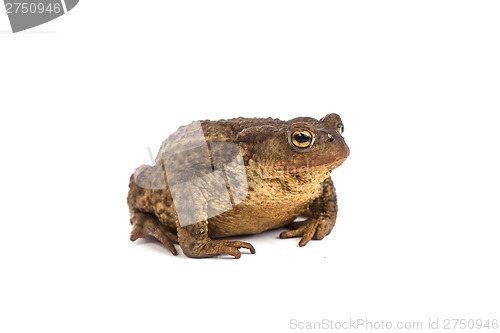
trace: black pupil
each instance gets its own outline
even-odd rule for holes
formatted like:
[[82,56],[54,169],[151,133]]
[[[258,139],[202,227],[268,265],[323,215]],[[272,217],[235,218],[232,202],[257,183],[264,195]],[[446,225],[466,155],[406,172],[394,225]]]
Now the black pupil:
[[306,134],[302,133],[299,133],[295,135],[295,140],[299,143],[301,144],[306,143],[310,141],[310,136]]

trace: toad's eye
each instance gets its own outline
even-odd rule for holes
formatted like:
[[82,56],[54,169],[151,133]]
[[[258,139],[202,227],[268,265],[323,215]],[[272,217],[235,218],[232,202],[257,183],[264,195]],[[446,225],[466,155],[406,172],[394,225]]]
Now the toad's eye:
[[344,128],[343,124],[339,124],[338,126],[337,124],[337,131],[341,136],[344,132]]
[[314,138],[311,132],[307,130],[302,129],[300,130],[295,130],[291,135],[290,140],[293,145],[298,148],[307,148],[313,145]]

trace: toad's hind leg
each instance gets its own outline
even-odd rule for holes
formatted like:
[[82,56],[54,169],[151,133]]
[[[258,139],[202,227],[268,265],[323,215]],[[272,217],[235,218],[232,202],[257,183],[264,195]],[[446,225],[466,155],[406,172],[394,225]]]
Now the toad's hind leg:
[[139,211],[135,209],[131,209],[131,218],[132,230],[130,238],[132,241],[149,236],[153,237],[160,241],[173,255],[177,255],[177,252],[174,246],[174,243],[178,243],[177,235],[168,229],[168,227],[161,223],[155,215]]

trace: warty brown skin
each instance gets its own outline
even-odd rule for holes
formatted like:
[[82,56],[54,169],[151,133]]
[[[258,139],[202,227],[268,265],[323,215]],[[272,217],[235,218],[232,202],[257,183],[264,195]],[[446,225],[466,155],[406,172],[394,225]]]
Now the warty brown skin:
[[[248,249],[251,253],[255,253],[253,246],[245,242],[227,240],[222,238],[239,235],[260,233],[267,230],[286,227],[292,230],[280,233],[280,238],[301,237],[299,245],[304,246],[312,239],[322,239],[330,233],[335,224],[338,210],[335,188],[330,176],[331,171],[342,164],[349,154],[349,150],[342,136],[343,124],[338,114],[329,114],[320,120],[304,117],[283,121],[278,119],[242,118],[214,121],[200,121],[207,144],[219,142],[234,143],[243,157],[246,182],[244,199],[216,216],[209,215],[210,209],[220,210],[223,204],[209,195],[212,188],[205,187],[201,184],[194,195],[192,188],[181,189],[178,195],[182,199],[186,194],[186,205],[192,205],[187,201],[196,198],[193,209],[195,216],[202,216],[197,223],[182,226],[174,206],[171,191],[167,184],[172,185],[174,180],[182,183],[199,177],[201,168],[196,166],[207,158],[211,159],[213,169],[218,170],[217,161],[212,155],[202,156],[205,150],[192,149],[190,153],[169,162],[168,150],[173,148],[192,147],[192,124],[182,127],[163,143],[154,166],[143,167],[145,171],[139,176],[157,180],[162,184],[162,178],[168,180],[162,188],[144,188],[137,184],[137,173],[130,178],[128,199],[132,227],[131,240],[152,236],[160,241],[176,256],[177,252],[174,243],[178,244],[188,257],[208,257],[227,254],[239,259],[241,255],[240,248]],[[307,216],[308,220],[301,222],[292,222],[299,216]],[[225,166],[226,175],[232,173],[231,167]],[[225,150],[226,156],[235,153]],[[212,150],[209,154],[218,154]]]

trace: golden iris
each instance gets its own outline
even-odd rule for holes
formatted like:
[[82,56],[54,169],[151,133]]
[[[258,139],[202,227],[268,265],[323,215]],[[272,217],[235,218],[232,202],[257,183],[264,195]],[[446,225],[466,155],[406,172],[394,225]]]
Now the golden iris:
[[311,132],[310,131],[301,129],[302,130],[296,130],[292,133],[291,137],[291,141],[293,145],[299,148],[307,148],[312,145],[313,141],[313,136]]

